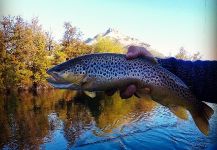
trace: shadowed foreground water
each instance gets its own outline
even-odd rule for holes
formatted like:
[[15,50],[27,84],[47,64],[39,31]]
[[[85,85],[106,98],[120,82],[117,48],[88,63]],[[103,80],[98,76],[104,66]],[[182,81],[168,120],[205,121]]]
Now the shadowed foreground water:
[[166,108],[157,104],[150,100],[132,98],[128,100],[121,100],[117,93],[111,97],[100,95],[94,99],[89,98],[81,94],[77,94],[73,91],[61,90],[54,90],[35,94],[24,92],[19,94],[12,94],[0,97],[0,149],[87,149],[172,149],[206,149],[217,142],[217,104],[209,104],[215,111],[210,121],[210,126],[211,130],[209,136],[205,136],[198,130],[190,116],[188,121],[181,120],[176,117]]

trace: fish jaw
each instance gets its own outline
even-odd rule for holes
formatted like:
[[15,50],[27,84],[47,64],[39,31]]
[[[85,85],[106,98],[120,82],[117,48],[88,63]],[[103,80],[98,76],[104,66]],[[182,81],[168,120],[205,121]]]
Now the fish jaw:
[[65,89],[80,90],[81,89],[80,86],[65,80],[64,79],[62,75],[60,75],[60,73],[50,70],[47,71],[47,72],[51,77],[47,79],[47,80],[51,86],[53,86],[55,88],[61,89]]
[[56,80],[52,77],[48,78],[47,80],[51,86],[55,87],[53,88],[64,89],[68,89],[77,90],[81,90],[80,86],[77,85],[72,83],[66,82],[61,82]]

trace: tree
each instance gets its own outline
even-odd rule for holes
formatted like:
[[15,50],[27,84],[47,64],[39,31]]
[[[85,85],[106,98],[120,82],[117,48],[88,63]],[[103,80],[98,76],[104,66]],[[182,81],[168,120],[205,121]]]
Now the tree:
[[15,31],[18,31],[18,28],[16,28],[16,24],[15,20],[20,23],[21,22],[22,22],[21,18],[17,17],[18,18],[7,16],[9,17],[3,17],[3,19],[1,22],[0,30],[1,34],[1,48],[0,56],[1,54],[0,60],[1,64],[0,68],[2,85],[1,86],[1,90],[10,89],[11,89],[17,85],[19,81],[17,80],[19,79],[18,76],[17,68],[19,68],[17,59],[14,54],[15,52],[17,39],[15,39]]
[[51,32],[46,32],[46,50],[50,51],[53,50],[54,46],[54,42],[55,44],[54,39]]
[[181,47],[179,51],[175,56],[177,59],[189,59],[189,55],[188,57],[187,52],[184,48],[185,47]]
[[77,44],[79,41],[81,34],[81,33],[77,28],[72,26],[69,22],[65,22],[64,25],[65,30],[62,43],[63,49],[62,49],[64,53],[65,53],[67,57],[66,59],[68,59],[74,57],[75,57],[76,52],[76,48]]
[[91,53],[93,50],[93,48],[92,47],[87,45],[79,39],[81,39],[81,37],[82,33],[80,32],[78,28],[74,27],[68,22],[67,21],[64,25],[65,30],[64,35],[62,42],[62,47],[63,45],[62,51],[66,54],[67,58],[65,59],[68,59],[79,56],[80,55]]
[[70,22],[65,22],[64,25],[65,30],[63,38],[62,45],[66,47],[74,43],[75,42],[79,41],[81,37],[82,33],[78,30],[78,28],[72,26]]
[[[50,65],[49,61],[47,58],[48,55],[46,49],[46,34],[42,31],[41,27],[38,23],[38,19],[34,17],[30,23],[26,22],[20,17],[12,17],[4,17],[1,23],[1,29],[0,27],[1,35],[1,65],[1,73],[2,79],[6,82],[5,87],[17,86],[21,88],[27,88],[33,85],[44,84],[47,76],[46,70]],[[13,72],[13,77],[12,75]]]
[[184,47],[181,47],[179,51],[175,56],[177,59],[192,60],[198,60],[202,58],[202,57],[199,52],[196,53],[192,55],[188,54],[186,50],[185,51]]
[[12,58],[10,54],[6,51],[6,47],[4,43],[4,38],[2,30],[0,30],[0,91],[4,91],[4,90],[12,88],[12,86],[16,85],[16,79],[15,70],[13,64],[10,62],[12,62]]
[[33,73],[30,68],[31,63],[32,65],[31,59],[33,55],[33,53],[35,49],[32,36],[33,34],[32,30],[31,29],[27,23],[20,17],[18,16],[13,20],[14,24],[13,34],[12,39],[13,37],[13,41],[14,49],[10,50],[13,52],[11,54],[14,58],[13,64],[15,67],[16,74],[18,82],[18,85],[16,85],[20,88],[24,88],[28,87],[32,85],[31,78],[31,77],[33,74]]
[[196,52],[198,53],[193,54],[191,60],[200,60],[202,57],[200,53],[201,52]]
[[33,45],[32,50],[32,56],[30,60],[29,67],[32,72],[33,73],[31,77],[33,86],[36,86],[45,84],[46,80],[46,79],[48,76],[46,72],[46,69],[49,68],[50,64],[50,63],[47,57],[48,55],[48,51],[46,51],[47,41],[45,32],[43,32],[41,27],[38,23],[38,19],[37,18],[33,18],[35,19],[32,19],[32,23],[29,26],[29,27],[32,31],[32,39]]
[[108,37],[102,38],[103,37],[99,37],[97,40],[96,44],[94,44],[94,48],[95,52],[103,52],[118,53],[124,53],[124,49],[122,45],[121,44],[114,41]]

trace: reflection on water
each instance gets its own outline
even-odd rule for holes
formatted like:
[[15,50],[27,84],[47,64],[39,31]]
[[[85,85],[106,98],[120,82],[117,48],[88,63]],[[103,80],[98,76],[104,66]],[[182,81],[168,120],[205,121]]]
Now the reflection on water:
[[208,137],[204,136],[197,128],[191,118],[187,121],[180,120],[171,113],[164,107],[157,104],[150,100],[140,100],[136,98],[132,98],[128,100],[123,100],[116,94],[110,98],[100,93],[96,99],[88,98],[80,93],[64,90],[52,90],[35,95],[25,92],[19,94],[13,94],[0,97],[0,148],[7,149],[65,149],[69,148],[86,149],[90,148],[101,149],[123,149],[127,148],[134,149],[151,149],[149,148],[158,149],[193,149],[203,149],[208,147],[217,141],[217,130],[216,126],[217,108],[217,104],[208,104],[216,111],[210,121],[211,132]]

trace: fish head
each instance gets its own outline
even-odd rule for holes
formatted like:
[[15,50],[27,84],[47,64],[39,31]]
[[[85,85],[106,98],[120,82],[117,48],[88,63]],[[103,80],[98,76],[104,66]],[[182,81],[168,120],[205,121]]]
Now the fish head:
[[84,65],[80,61],[79,63],[75,62],[72,58],[72,60],[70,60],[61,64],[57,65],[52,68],[50,68],[47,72],[51,77],[47,79],[47,80],[53,87],[63,89],[74,89],[76,90],[81,88],[81,84],[82,84],[86,76],[86,73]]

